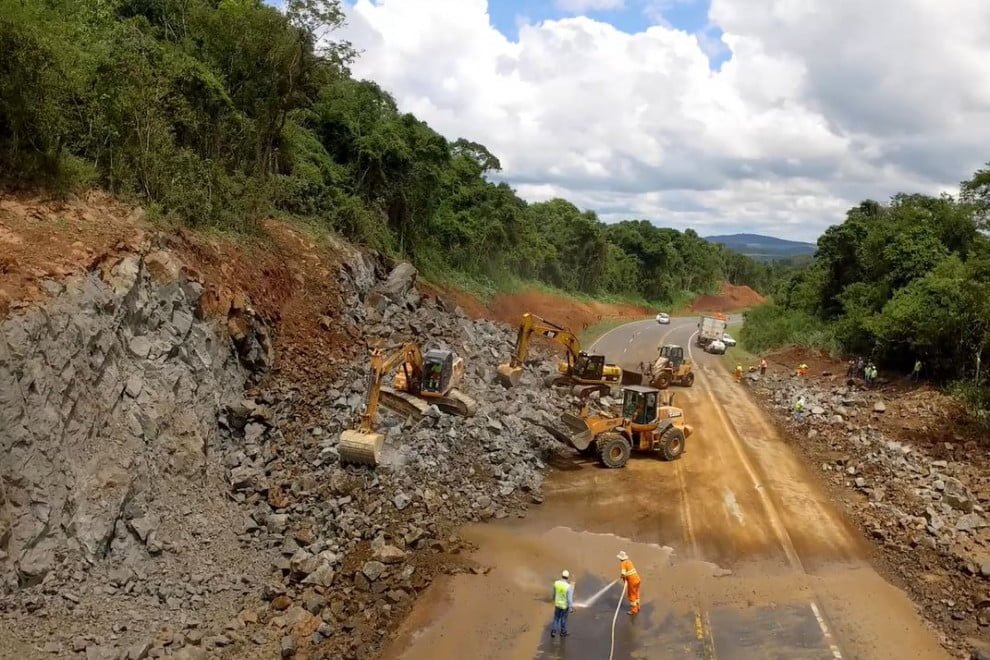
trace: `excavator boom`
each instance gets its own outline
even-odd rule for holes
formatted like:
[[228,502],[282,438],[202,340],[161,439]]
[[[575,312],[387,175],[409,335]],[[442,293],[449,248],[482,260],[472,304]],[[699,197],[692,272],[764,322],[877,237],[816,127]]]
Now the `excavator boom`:
[[564,347],[567,353],[567,364],[572,366],[580,351],[580,342],[573,332],[564,327],[530,313],[525,313],[519,325],[515,347],[508,363],[500,364],[497,370],[497,379],[504,387],[513,387],[517,385],[521,377],[524,363],[527,357],[532,336],[537,334]]

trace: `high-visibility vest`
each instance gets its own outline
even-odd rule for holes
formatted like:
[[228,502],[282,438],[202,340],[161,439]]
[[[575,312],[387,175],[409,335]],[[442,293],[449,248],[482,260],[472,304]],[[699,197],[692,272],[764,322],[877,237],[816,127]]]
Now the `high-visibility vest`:
[[555,597],[554,598],[554,604],[557,609],[568,609],[568,593],[570,586],[568,582],[562,579],[558,579],[554,584]]
[[623,560],[620,565],[620,570],[622,578],[631,581],[639,581],[638,572],[630,560]]

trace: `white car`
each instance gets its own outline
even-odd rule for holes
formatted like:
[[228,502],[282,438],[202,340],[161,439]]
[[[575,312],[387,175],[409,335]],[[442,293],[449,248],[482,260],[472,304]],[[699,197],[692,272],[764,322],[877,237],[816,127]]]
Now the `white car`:
[[705,348],[706,352],[713,354],[725,354],[726,350],[726,344],[719,340],[712,340]]
[[732,347],[736,346],[737,342],[733,337],[727,333],[723,333],[722,342],[728,347]]
[[662,312],[657,314],[656,318],[657,324],[670,324],[670,318],[668,314]]

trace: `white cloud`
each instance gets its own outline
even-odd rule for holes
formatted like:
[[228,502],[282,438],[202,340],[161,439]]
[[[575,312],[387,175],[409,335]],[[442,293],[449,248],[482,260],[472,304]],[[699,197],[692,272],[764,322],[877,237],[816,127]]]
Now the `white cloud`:
[[581,13],[591,11],[618,10],[624,8],[624,0],[555,0],[555,5],[559,10],[575,13]]
[[450,138],[465,136],[488,145],[504,164],[503,176],[530,200],[562,195],[611,219],[646,217],[660,225],[693,226],[701,233],[751,230],[810,239],[864,197],[884,198],[900,190],[933,192],[951,187],[990,157],[990,48],[990,3],[974,0],[945,3],[935,0],[712,0],[708,36],[717,24],[733,57],[714,72],[705,53],[718,45],[663,24],[632,35],[584,16],[520,25],[518,41],[510,41],[490,25],[485,0],[359,0],[348,9],[350,25],[345,36],[365,51],[354,68],[357,75],[374,79],[393,92],[402,108],[420,116]]

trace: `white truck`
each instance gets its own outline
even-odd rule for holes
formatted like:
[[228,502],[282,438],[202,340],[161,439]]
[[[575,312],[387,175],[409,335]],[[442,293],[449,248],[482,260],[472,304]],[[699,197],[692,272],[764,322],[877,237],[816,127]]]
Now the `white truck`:
[[726,317],[722,314],[716,314],[712,315],[702,315],[698,321],[697,345],[703,348],[713,341],[717,340],[721,340],[726,329],[727,323]]

